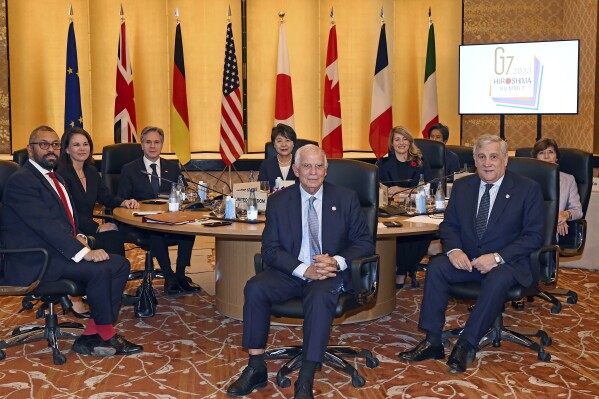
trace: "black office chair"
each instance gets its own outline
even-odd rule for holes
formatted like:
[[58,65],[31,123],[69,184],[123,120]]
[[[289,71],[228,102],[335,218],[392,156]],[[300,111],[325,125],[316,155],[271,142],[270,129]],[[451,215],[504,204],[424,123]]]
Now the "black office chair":
[[[330,159],[326,181],[334,184],[352,189],[358,193],[361,207],[367,218],[369,229],[375,242],[378,222],[378,168],[373,165],[358,161],[341,159]],[[335,318],[341,317],[349,313],[356,313],[372,304],[376,298],[378,281],[378,254],[373,256],[354,260],[350,266],[354,291],[341,293],[336,309]],[[379,362],[370,351],[352,346],[340,346],[336,345],[327,347],[323,363],[349,374],[352,379],[352,385],[359,388],[365,384],[365,380],[352,365],[347,362],[343,357],[361,357],[366,359],[366,367],[373,368],[378,366]],[[266,359],[289,359],[285,365],[277,372],[277,385],[281,387],[288,387],[291,383],[287,375],[301,366],[302,354],[302,346],[290,346],[266,350]],[[272,306],[271,315],[277,317],[304,319],[302,300],[298,297]],[[254,258],[256,273],[260,273],[265,268],[260,254],[256,254]]]
[[[414,144],[422,151],[423,157],[428,163],[431,171],[431,178],[438,179],[443,177],[446,175],[445,168],[445,146],[442,142],[426,139],[414,139]],[[447,192],[446,179],[443,179],[443,186],[444,192]],[[432,191],[436,189],[436,183],[435,187],[431,187]]]
[[[593,166],[592,154],[578,149],[570,148],[560,148],[559,171],[573,175],[576,181],[581,203],[583,216],[580,220],[568,221],[568,234],[565,236],[560,236],[558,242],[560,250],[560,256],[568,257],[581,255],[584,249],[586,241],[586,237],[587,223],[585,219],[592,190],[592,178]],[[555,275],[550,279],[545,282],[544,290],[537,297],[552,303],[551,313],[559,313],[561,310],[561,303],[555,296],[566,296],[568,304],[576,304],[578,299],[578,294],[574,291],[557,287],[559,274],[556,268]],[[516,157],[532,157],[532,148],[516,148]],[[515,307],[520,308],[522,304],[515,304]],[[527,299],[531,301],[532,297]]]
[[[318,146],[318,142],[310,140],[298,138],[296,142],[292,151],[292,155],[294,156],[296,151],[301,147],[307,144],[312,144]],[[276,156],[277,155],[276,151],[272,142],[269,142],[265,143],[265,159],[271,158]]]
[[[559,263],[558,248],[555,242],[555,233],[557,222],[559,199],[559,172],[556,165],[533,159],[521,158],[511,158],[508,163],[507,169],[536,181],[540,184],[543,196],[546,220],[543,243],[539,249],[531,253],[530,257],[533,274],[533,283],[528,288],[516,283],[509,291],[507,301],[513,301],[525,297],[536,295],[541,292],[540,285],[553,274]],[[537,352],[538,360],[547,361],[551,360],[551,355],[545,351],[544,347],[551,345],[552,341],[545,331],[539,330],[533,332],[527,331],[521,331],[503,326],[503,313],[499,313],[491,329],[483,337],[479,343],[478,350],[491,344],[495,347],[501,346],[501,341],[505,340],[531,349]],[[477,300],[482,285],[477,282],[469,282],[450,285],[450,295],[460,299]],[[464,328],[457,328],[443,332],[444,345],[449,347],[449,338],[458,338]],[[539,337],[539,342],[534,341],[531,337]]]
[[24,163],[28,160],[28,153],[27,148],[22,148],[24,149],[20,149],[13,152],[13,161],[19,165],[23,167]]
[[[12,253],[36,252],[40,254],[40,271],[35,281],[27,286],[0,286],[0,296],[18,296],[23,297],[23,310],[33,309],[33,301],[41,301],[42,303],[36,313],[36,317],[45,319],[44,325],[36,326],[29,325],[15,328],[10,337],[0,340],[0,360],[4,359],[6,355],[4,349],[14,346],[28,343],[39,340],[46,340],[48,345],[52,350],[54,364],[59,365],[66,363],[66,356],[59,351],[58,344],[58,338],[77,338],[82,332],[83,328],[82,324],[67,322],[59,323],[53,306],[59,302],[64,310],[68,310],[73,305],[67,296],[85,296],[85,287],[77,281],[62,279],[50,282],[41,281],[45,275],[49,259],[47,251],[42,248],[31,248],[29,249],[0,249],[0,272],[4,274],[10,273],[10,269],[5,269],[6,263]],[[2,198],[4,187],[7,180],[20,166],[12,161],[0,161],[0,199]],[[2,206],[0,202],[0,216],[2,211]]]
[[[143,156],[143,152],[139,143],[117,143],[119,144],[108,145],[103,148],[101,170],[102,178],[112,195],[118,194],[118,188],[122,166]],[[150,294],[152,301],[157,304],[155,296],[153,292],[152,283],[152,278],[164,278],[163,273],[158,269],[154,268],[153,256],[149,248],[149,237],[143,230],[130,228],[126,230],[125,242],[133,244],[146,251],[145,265],[143,270],[132,270],[129,275],[129,281],[142,279],[144,287]],[[140,299],[136,296],[132,297],[126,295],[123,302],[130,305]],[[143,317],[154,316],[149,314],[142,314],[141,312],[135,314],[139,317]],[[109,215],[112,210],[108,210]]]
[[460,162],[460,166],[466,168],[469,172],[473,172],[476,169],[474,160],[473,151],[472,147],[457,145],[446,145],[446,148],[457,154]]

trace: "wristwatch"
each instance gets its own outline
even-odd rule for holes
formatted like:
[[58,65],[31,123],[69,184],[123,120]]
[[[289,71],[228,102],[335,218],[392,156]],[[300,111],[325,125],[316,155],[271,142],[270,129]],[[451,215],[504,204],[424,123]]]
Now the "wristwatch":
[[337,262],[336,263],[336,272],[340,272],[341,270],[340,264]]
[[502,260],[501,256],[496,252],[494,253],[493,254],[494,258],[497,265],[501,264]]

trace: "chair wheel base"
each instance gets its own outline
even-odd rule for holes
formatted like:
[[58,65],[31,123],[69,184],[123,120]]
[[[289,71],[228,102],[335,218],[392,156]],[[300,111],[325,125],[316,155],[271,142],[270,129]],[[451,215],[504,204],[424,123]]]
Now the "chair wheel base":
[[538,355],[538,359],[541,361],[550,361],[551,359],[551,355],[549,353],[545,352],[539,352]]
[[355,387],[360,387],[364,386],[366,381],[365,378],[359,375],[354,375],[356,376],[352,376],[352,385]]
[[67,359],[65,355],[56,350],[54,354],[53,355],[53,361],[55,365],[62,365],[66,363]]

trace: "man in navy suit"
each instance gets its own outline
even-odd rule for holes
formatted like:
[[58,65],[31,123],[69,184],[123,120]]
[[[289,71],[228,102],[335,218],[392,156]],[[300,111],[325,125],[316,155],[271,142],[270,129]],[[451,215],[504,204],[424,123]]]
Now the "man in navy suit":
[[[124,257],[106,253],[103,249],[92,250],[87,246],[86,237],[77,233],[76,210],[65,186],[53,171],[56,167],[61,144],[56,132],[48,126],[40,126],[31,133],[27,147],[29,159],[21,168],[11,175],[5,185],[3,197],[1,238],[4,246],[11,249],[39,247],[48,250],[49,262],[43,281],[54,281],[64,278],[79,281],[85,284],[91,317],[82,335],[75,340],[72,350],[81,354],[104,356],[138,353],[144,350],[142,346],[133,344],[117,334],[112,325],[118,318],[121,297],[130,271],[130,264]],[[29,285],[39,273],[39,257],[34,254],[16,254],[7,257],[0,273],[0,286],[5,282],[11,285]]]
[[303,329],[304,335],[302,364],[298,379],[295,384],[294,399],[313,398],[312,388],[315,370],[322,361],[326,348],[339,294],[344,290],[352,290],[351,275],[348,266],[355,258],[372,255],[376,250],[356,193],[324,182],[327,169],[327,161],[323,150],[314,145],[306,145],[297,150],[293,170],[300,182],[269,197],[266,213],[266,223],[262,238],[262,257],[267,266],[263,272],[251,278],[247,283],[245,289],[243,346],[249,349],[249,363],[240,376],[227,390],[229,396],[243,396],[267,384],[267,371],[264,354],[269,329],[271,304],[282,302],[294,297],[303,297],[304,319]]
[[[143,129],[141,135],[141,145],[144,156],[127,164],[122,167],[118,193],[122,198],[132,198],[141,201],[157,198],[159,192],[170,192],[171,185],[170,181],[176,182],[181,174],[180,170],[177,164],[160,157],[164,141],[164,131],[158,127],[148,126]],[[190,292],[196,292],[201,289],[185,276],[185,268],[191,264],[191,255],[195,239],[195,235],[169,234],[168,236],[163,233],[148,231],[152,255],[156,258],[165,277],[164,289],[165,295],[172,295]],[[167,239],[176,241],[178,245],[176,272],[172,271]]]
[[419,322],[419,327],[426,331],[426,338],[410,351],[400,353],[399,358],[408,361],[419,361],[429,359],[443,359],[445,355],[441,339],[449,293],[449,285],[461,282],[481,282],[482,288],[473,310],[447,362],[451,372],[465,372],[468,363],[474,359],[479,342],[503,308],[507,292],[514,284],[529,286],[532,282],[532,271],[529,259],[530,253],[542,245],[545,218],[542,193],[539,185],[535,182],[506,170],[508,159],[506,142],[497,136],[483,135],[476,141],[473,151],[478,174],[459,179],[454,184],[451,197],[439,230],[444,254],[431,260],[427,272]]

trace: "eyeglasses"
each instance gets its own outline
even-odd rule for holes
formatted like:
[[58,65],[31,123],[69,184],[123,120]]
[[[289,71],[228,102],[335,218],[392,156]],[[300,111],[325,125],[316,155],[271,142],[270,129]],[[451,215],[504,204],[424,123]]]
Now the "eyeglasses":
[[61,149],[61,143],[57,143],[41,142],[32,142],[28,143],[31,145],[35,144],[39,145],[40,149],[44,150],[48,150],[50,147],[50,146],[55,150]]
[[312,167],[315,167],[317,171],[324,170],[325,168],[325,164],[316,164],[302,163],[301,165],[300,163],[300,168],[306,171],[308,171],[312,169]]

